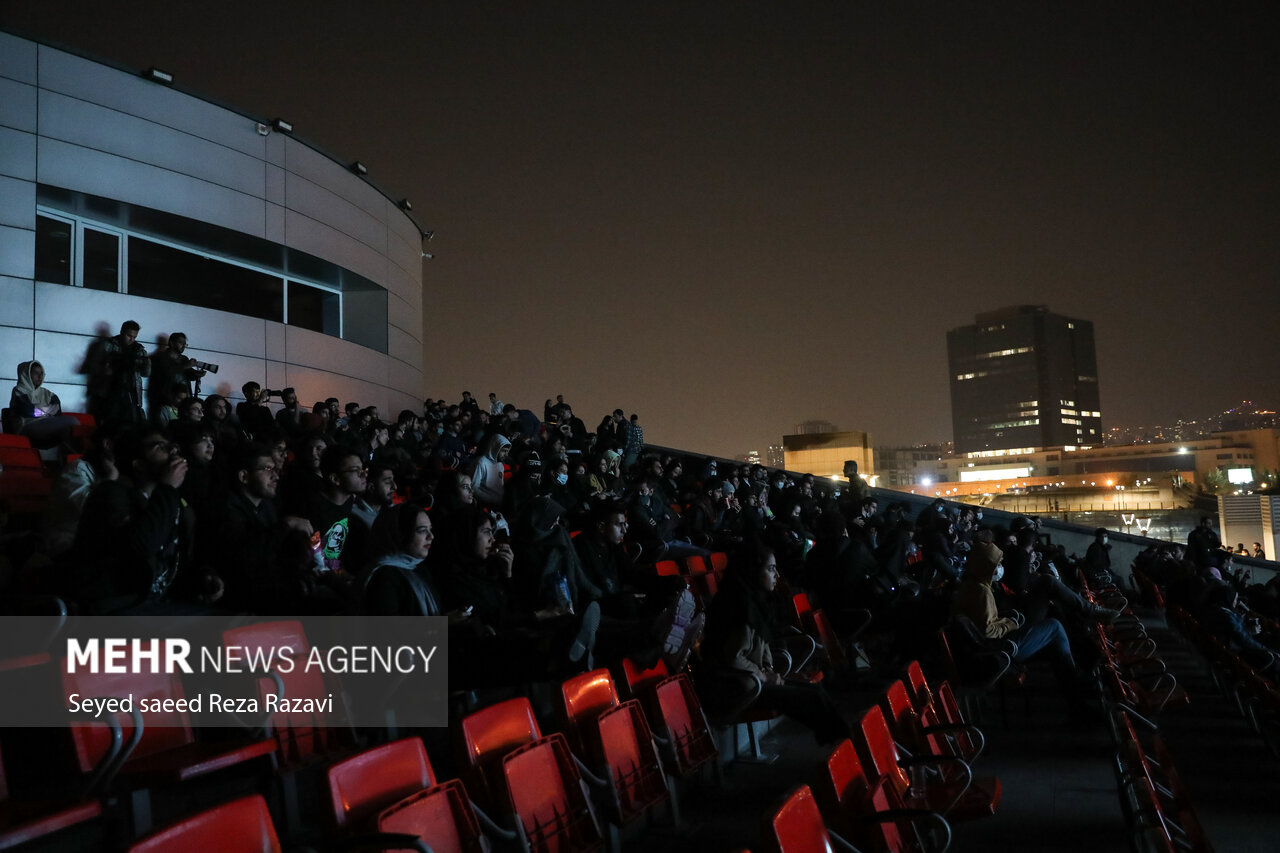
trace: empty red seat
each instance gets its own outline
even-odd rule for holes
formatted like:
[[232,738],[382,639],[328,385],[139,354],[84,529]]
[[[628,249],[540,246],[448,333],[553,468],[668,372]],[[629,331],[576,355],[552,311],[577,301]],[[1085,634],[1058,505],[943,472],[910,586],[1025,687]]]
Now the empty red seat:
[[542,735],[528,699],[517,697],[487,707],[464,717],[460,725],[461,749],[468,790],[486,807],[496,808],[502,805],[502,759],[515,749],[538,740]]
[[380,832],[416,836],[433,853],[488,853],[489,848],[462,782],[455,778],[409,796],[383,810],[377,817],[376,829]]
[[610,785],[612,818],[619,823],[625,823],[640,816],[650,808],[667,800],[669,795],[664,772],[644,713],[636,699],[628,701],[604,712],[595,720],[599,745],[598,762]]
[[[290,710],[273,712],[269,720],[269,728],[278,745],[281,758],[287,764],[297,764],[339,749],[348,749],[354,740],[351,730],[336,714],[320,711]],[[307,661],[312,648],[299,621],[274,621],[248,625],[223,632],[223,645],[245,648],[247,660],[272,650],[291,649],[293,661]],[[283,682],[284,696],[292,698],[312,698],[324,701],[330,694],[339,702],[342,694],[341,687],[329,679],[333,677],[315,668],[298,665],[285,672],[277,668],[274,673]],[[276,694],[277,688],[272,678],[257,678],[259,698]]]
[[[863,850],[890,853],[909,850],[945,851],[949,845],[951,834],[949,823],[934,811],[916,809],[905,809],[887,777],[869,778],[864,771],[852,742],[846,739],[831,752],[821,766],[813,791],[826,822]],[[913,843],[927,840],[927,844],[917,845]]]
[[[176,708],[170,711],[150,710],[139,713],[143,727],[132,750],[122,758],[121,773],[138,779],[155,782],[181,782],[271,755],[276,749],[275,740],[268,738],[237,742],[196,743],[188,712]],[[168,700],[180,701],[185,697],[178,675],[163,673],[128,673],[120,674],[79,672],[68,673],[64,664],[62,678],[65,695],[77,693],[86,698],[133,696],[136,707],[151,699],[157,706]],[[71,725],[69,729],[79,768],[82,773],[90,773],[113,748],[111,731],[105,722],[87,722]],[[126,744],[135,736],[132,716],[118,713],[116,718]]]
[[701,556],[695,554],[686,557],[684,563],[686,574],[691,575],[705,574],[708,570],[707,564]]
[[713,552],[709,558],[712,571],[718,574],[722,574],[728,568],[728,555],[724,552]]
[[775,812],[764,819],[762,830],[763,849],[772,853],[831,853],[834,849],[831,837],[809,787],[802,786],[792,792]]
[[265,801],[261,795],[252,795],[186,818],[137,842],[129,849],[131,853],[171,853],[175,851],[215,850],[219,853],[279,853],[281,846]]
[[530,853],[574,853],[601,848],[603,838],[580,773],[562,735],[552,734],[521,747],[503,757],[502,768],[510,810],[524,847]]
[[880,704],[895,739],[916,754],[943,755],[955,755],[971,763],[980,753],[986,742],[982,734],[975,726],[963,723],[951,723],[942,721],[930,705],[926,703],[923,713],[918,713],[912,704],[903,681],[899,680],[891,683],[882,697]]
[[917,756],[907,761],[935,774],[914,790],[883,713],[879,706],[872,706],[860,720],[858,747],[865,766],[878,776],[887,776],[896,793],[907,806],[928,808],[954,819],[965,819],[994,814],[1001,798],[1001,787],[998,779],[992,778],[975,781],[968,763],[955,756]]
[[608,670],[602,668],[578,675],[564,681],[561,686],[561,714],[562,728],[576,754],[583,756],[598,752],[598,737],[595,723],[600,714],[618,705],[619,701],[613,680]]
[[661,681],[654,690],[657,718],[654,723],[668,744],[674,771],[683,776],[693,775],[702,765],[717,760],[718,752],[707,721],[691,682],[683,672]]
[[335,825],[341,829],[348,829],[374,816],[383,809],[411,795],[433,786],[436,780],[429,758],[420,738],[413,736],[366,750],[331,766],[326,772]]

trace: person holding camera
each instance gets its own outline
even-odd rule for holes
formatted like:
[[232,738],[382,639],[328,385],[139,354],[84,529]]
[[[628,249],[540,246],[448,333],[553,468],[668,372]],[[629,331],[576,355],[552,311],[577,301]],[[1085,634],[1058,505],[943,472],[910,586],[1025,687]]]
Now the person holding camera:
[[270,410],[265,404],[272,392],[264,389],[257,382],[249,381],[242,386],[242,393],[245,399],[236,406],[236,414],[242,429],[251,439],[264,443],[268,443],[275,428],[274,420]]
[[169,335],[167,346],[159,350],[151,356],[151,375],[147,387],[148,411],[153,424],[161,425],[161,411],[168,403],[174,384],[182,384],[186,389],[188,398],[193,396],[192,385],[209,372],[201,367],[202,363],[185,355],[188,341],[184,332],[175,332]]
[[115,336],[98,340],[90,349],[85,366],[89,379],[87,390],[89,409],[99,424],[113,422],[128,425],[146,421],[142,410],[142,378],[150,374],[151,362],[143,346],[136,341],[141,327],[136,321],[129,320],[122,324],[120,332]]

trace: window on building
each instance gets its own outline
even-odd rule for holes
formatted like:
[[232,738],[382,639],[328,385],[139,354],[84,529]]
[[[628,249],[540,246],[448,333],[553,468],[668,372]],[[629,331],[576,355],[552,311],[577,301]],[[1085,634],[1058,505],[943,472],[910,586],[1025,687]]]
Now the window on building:
[[388,292],[375,282],[325,260],[255,237],[188,218],[43,185],[38,188],[35,257],[35,275],[42,282],[155,298],[285,323],[351,341],[384,353],[388,351]]
[[70,285],[72,281],[74,249],[73,240],[75,225],[73,220],[44,215],[37,215],[35,242],[35,276],[37,280],[55,284]]
[[287,320],[288,324],[335,336],[341,336],[341,299],[338,293],[310,286],[290,280],[288,284]]
[[132,236],[128,240],[128,292],[133,295],[173,301],[205,308],[226,311],[279,322],[283,321],[283,282],[282,278]]
[[120,266],[121,236],[117,233],[87,227],[83,228],[83,255],[82,284],[85,288],[116,293],[120,288]]

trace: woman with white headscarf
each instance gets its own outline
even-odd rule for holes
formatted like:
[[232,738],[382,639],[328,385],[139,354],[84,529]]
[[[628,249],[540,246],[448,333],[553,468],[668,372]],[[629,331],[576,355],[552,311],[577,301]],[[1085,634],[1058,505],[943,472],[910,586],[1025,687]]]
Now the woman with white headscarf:
[[43,386],[45,372],[42,364],[36,360],[18,364],[18,381],[11,394],[10,415],[15,425],[15,432],[27,436],[36,448],[53,447],[67,440],[78,422],[75,418],[61,414],[61,406],[58,396]]

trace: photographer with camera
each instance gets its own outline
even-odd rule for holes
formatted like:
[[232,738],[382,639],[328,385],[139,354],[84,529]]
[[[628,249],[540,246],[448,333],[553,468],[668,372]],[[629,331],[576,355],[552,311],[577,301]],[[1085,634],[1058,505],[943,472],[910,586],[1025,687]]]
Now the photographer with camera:
[[245,400],[236,406],[236,415],[242,430],[253,440],[269,444],[275,431],[274,418],[266,403],[271,396],[280,394],[281,392],[263,388],[256,382],[250,381],[241,386]]
[[136,321],[129,320],[122,324],[119,335],[96,341],[91,347],[85,362],[85,371],[89,376],[87,392],[89,408],[99,424],[114,423],[126,425],[145,422],[145,417],[142,410],[142,378],[150,374],[151,362],[143,346],[136,341],[141,327]]
[[[167,346],[160,349],[151,356],[151,376],[147,387],[148,411],[153,424],[161,425],[161,410],[167,403],[174,385],[181,384],[186,387],[188,397],[198,396],[199,380],[209,372],[216,373],[219,366],[198,361],[185,355],[188,342],[184,332],[174,332],[169,336]],[[196,382],[197,390],[193,392],[191,382]]]

